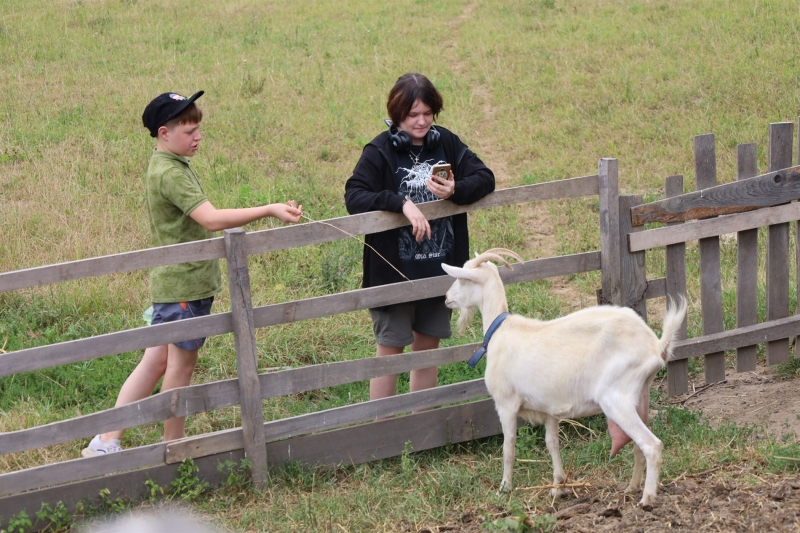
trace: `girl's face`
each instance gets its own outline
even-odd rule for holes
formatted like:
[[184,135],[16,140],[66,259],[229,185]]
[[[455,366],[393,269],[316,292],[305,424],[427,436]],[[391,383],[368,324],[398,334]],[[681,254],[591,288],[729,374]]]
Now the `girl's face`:
[[422,145],[426,136],[432,125],[433,121],[433,113],[431,109],[428,105],[417,99],[414,103],[407,117],[398,125],[398,129],[404,131],[409,134],[414,145]]

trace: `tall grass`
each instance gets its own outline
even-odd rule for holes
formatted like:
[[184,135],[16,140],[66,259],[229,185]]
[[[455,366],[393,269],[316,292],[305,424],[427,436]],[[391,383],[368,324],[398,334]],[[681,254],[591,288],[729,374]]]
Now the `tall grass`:
[[[139,120],[145,104],[161,91],[207,91],[201,99],[204,141],[192,164],[216,207],[239,207],[296,198],[313,220],[345,215],[342,189],[365,143],[381,130],[387,92],[398,75],[410,70],[426,73],[443,93],[446,106],[438,122],[456,132],[488,163],[503,187],[594,174],[600,157],[619,157],[621,192],[660,198],[665,175],[684,174],[687,191],[693,188],[692,137],[707,132],[716,133],[719,182],[735,180],[735,144],[757,141],[760,169],[766,169],[767,123],[794,120],[800,111],[797,45],[800,7],[791,1],[720,1],[508,0],[465,3],[453,0],[261,2],[252,0],[178,2],[174,0],[4,0],[0,18],[0,272],[144,248],[149,245],[142,181],[153,144]],[[0,348],[8,351],[134,327],[149,302],[146,271],[0,294]],[[107,408],[140,355],[133,353],[0,379],[0,431],[14,430]],[[490,210],[470,216],[473,250],[501,246],[524,251],[526,258],[599,249],[597,201],[585,199]],[[261,305],[353,289],[360,285],[360,244],[351,240],[251,257],[254,304]],[[257,337],[260,370],[372,356],[375,350],[366,311],[259,330]],[[410,516],[442,517],[444,507],[480,501],[465,477],[497,455],[497,441],[475,444],[465,459],[429,451],[416,459],[473,499],[454,498],[425,483],[425,499],[408,504]],[[367,398],[365,382],[264,404],[268,419]],[[543,281],[508,288],[512,311],[547,318],[560,315],[571,307]],[[211,381],[236,375],[231,337],[212,337],[202,354],[196,381]],[[398,475],[391,462],[346,470],[325,479],[333,487],[341,476],[355,501],[376,489],[383,471]],[[17,469],[74,456],[83,443],[72,443],[0,459],[0,470]],[[317,488],[296,494],[289,482],[273,492],[276,514],[285,501],[292,524],[306,524],[302,509],[314,507]],[[380,502],[366,498],[354,530],[389,523],[395,495]],[[189,418],[189,434],[238,425],[236,408]],[[726,325],[733,324],[734,245],[725,243],[722,254]],[[595,273],[560,279],[589,302],[600,281]],[[440,381],[447,383],[481,375],[460,365],[443,366]],[[125,446],[156,440],[159,429],[147,426],[127,433]],[[697,250],[689,245],[690,299],[698,300]],[[650,278],[663,274],[663,258],[648,253]],[[476,327],[446,345],[480,339]],[[690,334],[700,334],[699,311],[690,313]],[[268,219],[248,225],[251,231],[275,225]],[[579,471],[597,457],[574,459]],[[543,472],[531,469],[531,484],[538,483]],[[229,308],[223,291],[215,309]]]

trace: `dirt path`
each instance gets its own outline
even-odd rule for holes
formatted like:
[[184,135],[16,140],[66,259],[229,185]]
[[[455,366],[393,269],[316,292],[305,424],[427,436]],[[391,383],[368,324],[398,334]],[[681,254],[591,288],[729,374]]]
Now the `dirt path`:
[[[509,174],[509,154],[497,147],[501,146],[494,132],[498,129],[492,127],[497,121],[497,107],[493,104],[491,88],[487,85],[480,83],[471,74],[455,52],[458,48],[459,28],[464,21],[474,16],[473,12],[479,3],[474,0],[465,6],[461,14],[448,24],[448,35],[452,36],[443,46],[454,72],[458,75],[471,81],[470,85],[476,105],[475,112],[480,118],[475,133],[472,137],[472,148],[495,173],[497,189],[520,186],[520,176]],[[527,260],[556,256],[556,242],[555,233],[551,229],[556,223],[545,201],[518,205],[521,221],[520,228],[525,234],[526,248],[522,250],[514,250]],[[582,293],[568,283],[565,278],[552,278],[553,290],[568,306],[571,311],[596,303],[591,296]]]

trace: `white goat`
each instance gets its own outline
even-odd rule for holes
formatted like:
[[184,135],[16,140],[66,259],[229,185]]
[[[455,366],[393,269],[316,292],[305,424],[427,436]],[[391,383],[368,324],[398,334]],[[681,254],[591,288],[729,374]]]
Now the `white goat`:
[[[612,440],[612,456],[632,438],[634,445],[634,465],[632,478],[625,492],[639,491],[646,458],[647,475],[640,505],[650,505],[656,497],[663,444],[647,427],[650,386],[655,375],[671,357],[670,344],[675,338],[687,311],[684,297],[677,306],[671,301],[664,320],[662,338],[658,338],[637,313],[628,308],[609,306],[590,307],[551,321],[542,321],[509,314],[488,341],[485,380],[487,388],[494,400],[504,434],[502,491],[511,489],[518,415],[534,424],[544,423],[546,430],[545,442],[553,461],[554,485],[561,485],[566,478],[559,454],[559,421],[603,413],[607,416]],[[446,294],[446,306],[459,310],[458,328],[463,332],[471,320],[476,308],[480,308],[485,334],[497,317],[508,310],[504,286],[493,260],[512,268],[500,253],[524,262],[516,253],[503,249],[491,249],[464,264],[463,268],[442,264],[443,270],[457,279]],[[554,496],[565,493],[554,488],[551,492]]]

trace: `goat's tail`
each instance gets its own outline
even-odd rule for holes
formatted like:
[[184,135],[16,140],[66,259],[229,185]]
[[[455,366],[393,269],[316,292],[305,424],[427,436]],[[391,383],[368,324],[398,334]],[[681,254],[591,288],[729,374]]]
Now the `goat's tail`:
[[658,353],[665,362],[670,360],[672,356],[672,344],[677,338],[685,318],[687,310],[687,301],[685,296],[681,295],[678,300],[677,305],[672,298],[669,298],[668,306],[665,318],[663,324],[662,334],[658,344]]

